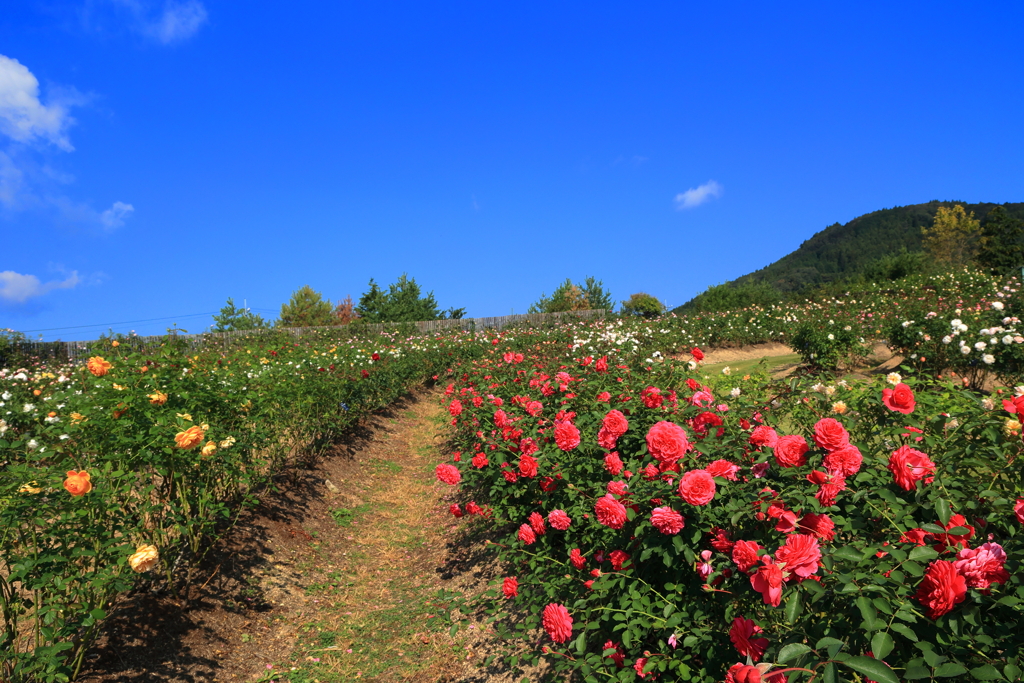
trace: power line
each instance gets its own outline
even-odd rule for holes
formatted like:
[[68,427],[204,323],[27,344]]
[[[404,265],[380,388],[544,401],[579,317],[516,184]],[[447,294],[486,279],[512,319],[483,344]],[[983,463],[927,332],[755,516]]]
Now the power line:
[[22,332],[34,332],[55,331],[87,328],[96,327],[101,327],[149,322],[155,322],[163,320],[174,320],[195,317],[199,317],[218,314],[216,312],[211,312],[207,313],[192,314],[131,321],[127,321],[97,324],[55,328],[49,328],[26,330]]

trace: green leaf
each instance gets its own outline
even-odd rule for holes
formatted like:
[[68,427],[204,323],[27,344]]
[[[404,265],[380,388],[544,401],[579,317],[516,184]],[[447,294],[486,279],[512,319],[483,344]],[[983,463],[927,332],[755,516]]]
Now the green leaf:
[[[909,560],[927,560],[936,558],[939,553],[932,548],[927,546],[920,546],[912,549],[909,554]],[[941,533],[945,533],[944,528]]]
[[580,633],[578,637],[575,641],[574,646],[577,652],[581,654],[585,652],[586,646],[586,631]]
[[951,514],[951,507],[949,502],[941,498],[940,498],[935,501],[935,511],[941,523],[944,527],[948,525]]
[[895,645],[893,640],[888,632],[880,631],[871,638],[871,649],[873,657],[880,660],[885,658],[893,650]]
[[860,561],[863,556],[863,553],[849,546],[842,546],[831,553],[832,557],[856,561]]
[[1010,663],[1005,666],[1003,671],[1004,675],[1007,679],[1012,681],[1020,678],[1022,671],[1016,664]]
[[812,650],[808,645],[801,643],[790,643],[782,648],[777,656],[777,663],[784,663],[796,660],[803,655]]
[[947,662],[936,668],[934,672],[934,676],[940,678],[957,676],[967,672],[967,668],[958,663],[952,662]]
[[856,656],[848,659],[842,662],[843,665],[880,683],[900,683],[899,679],[890,667],[882,661],[866,656]]
[[834,645],[838,645],[842,646],[844,644],[843,641],[830,637],[822,637],[816,644],[814,649],[819,650]]
[[796,623],[797,620],[802,611],[802,593],[795,591],[791,591],[790,596],[786,602],[785,613],[786,620],[790,623]]
[[891,625],[891,629],[902,635],[912,641],[917,643],[918,638],[915,632],[907,625],[899,622],[895,622]]
[[930,533],[937,534],[942,534],[946,533],[946,529],[944,527],[929,523],[927,524],[922,524],[920,528]]
[[872,603],[871,599],[864,595],[856,597],[856,604],[860,611],[863,619],[867,622],[874,622],[877,618],[877,610]]
[[977,680],[1002,680],[1003,678],[1001,673],[991,665],[986,664],[970,670],[970,673],[973,678]]
[[824,668],[822,681],[825,683],[838,683],[838,677],[837,679],[835,664],[829,661]]
[[918,665],[913,666],[907,666],[906,670],[903,677],[908,680],[915,680],[931,678],[931,672],[928,668]]

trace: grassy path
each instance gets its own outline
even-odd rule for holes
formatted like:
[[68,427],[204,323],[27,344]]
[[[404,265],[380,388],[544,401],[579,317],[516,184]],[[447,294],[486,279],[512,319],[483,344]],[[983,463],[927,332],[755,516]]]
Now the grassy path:
[[328,489],[332,528],[322,532],[310,555],[296,564],[308,583],[305,624],[297,624],[297,641],[289,664],[266,673],[263,680],[287,680],[302,683],[328,683],[357,680],[394,681],[453,681],[461,679],[472,657],[464,638],[451,637],[435,615],[434,599],[443,582],[437,569],[444,563],[446,541],[454,525],[442,499],[449,492],[433,481],[432,470],[441,457],[438,451],[444,427],[435,395],[424,395],[389,419],[385,429],[358,455],[356,463]]

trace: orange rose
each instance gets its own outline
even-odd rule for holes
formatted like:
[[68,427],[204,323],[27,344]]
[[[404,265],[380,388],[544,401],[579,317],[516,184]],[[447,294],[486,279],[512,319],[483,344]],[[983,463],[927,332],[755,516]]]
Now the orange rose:
[[208,441],[203,447],[201,451],[201,456],[209,456],[215,453],[217,449],[217,444],[213,441]]
[[40,389],[34,389],[33,391],[33,395],[36,396],[40,396],[42,392]]
[[92,490],[92,485],[90,479],[90,474],[86,471],[77,472],[73,470],[66,473],[67,477],[63,484],[65,489],[73,496],[80,496]]
[[88,370],[95,376],[100,377],[106,375],[113,365],[100,356],[96,356],[90,358],[87,363]]
[[168,396],[164,393],[158,391],[148,396],[152,405],[162,405],[166,403]]
[[191,449],[198,445],[204,439],[204,431],[198,426],[192,426],[183,432],[179,432],[175,437],[175,441],[178,448],[185,449]]
[[116,347],[115,348],[119,346],[119,342],[115,340],[113,341],[112,342],[112,347]]

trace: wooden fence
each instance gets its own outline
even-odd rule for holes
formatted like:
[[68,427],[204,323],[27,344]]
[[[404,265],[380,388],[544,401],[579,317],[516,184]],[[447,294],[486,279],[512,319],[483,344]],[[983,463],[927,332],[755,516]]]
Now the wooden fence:
[[[426,334],[435,332],[493,330],[500,331],[508,327],[521,326],[540,326],[569,320],[602,318],[609,313],[605,308],[554,313],[516,314],[503,316],[396,323],[356,324],[340,326],[295,328],[274,328],[263,330],[246,330],[192,334],[175,334],[156,336],[118,336],[119,342],[139,351],[156,348],[172,339],[194,350],[212,347],[227,347],[238,341],[260,336],[286,333],[296,337],[315,334],[325,338],[345,339],[362,334],[377,334],[414,328],[417,333]],[[66,359],[73,362],[89,354],[94,341],[25,341],[16,345],[21,354],[43,358]]]

